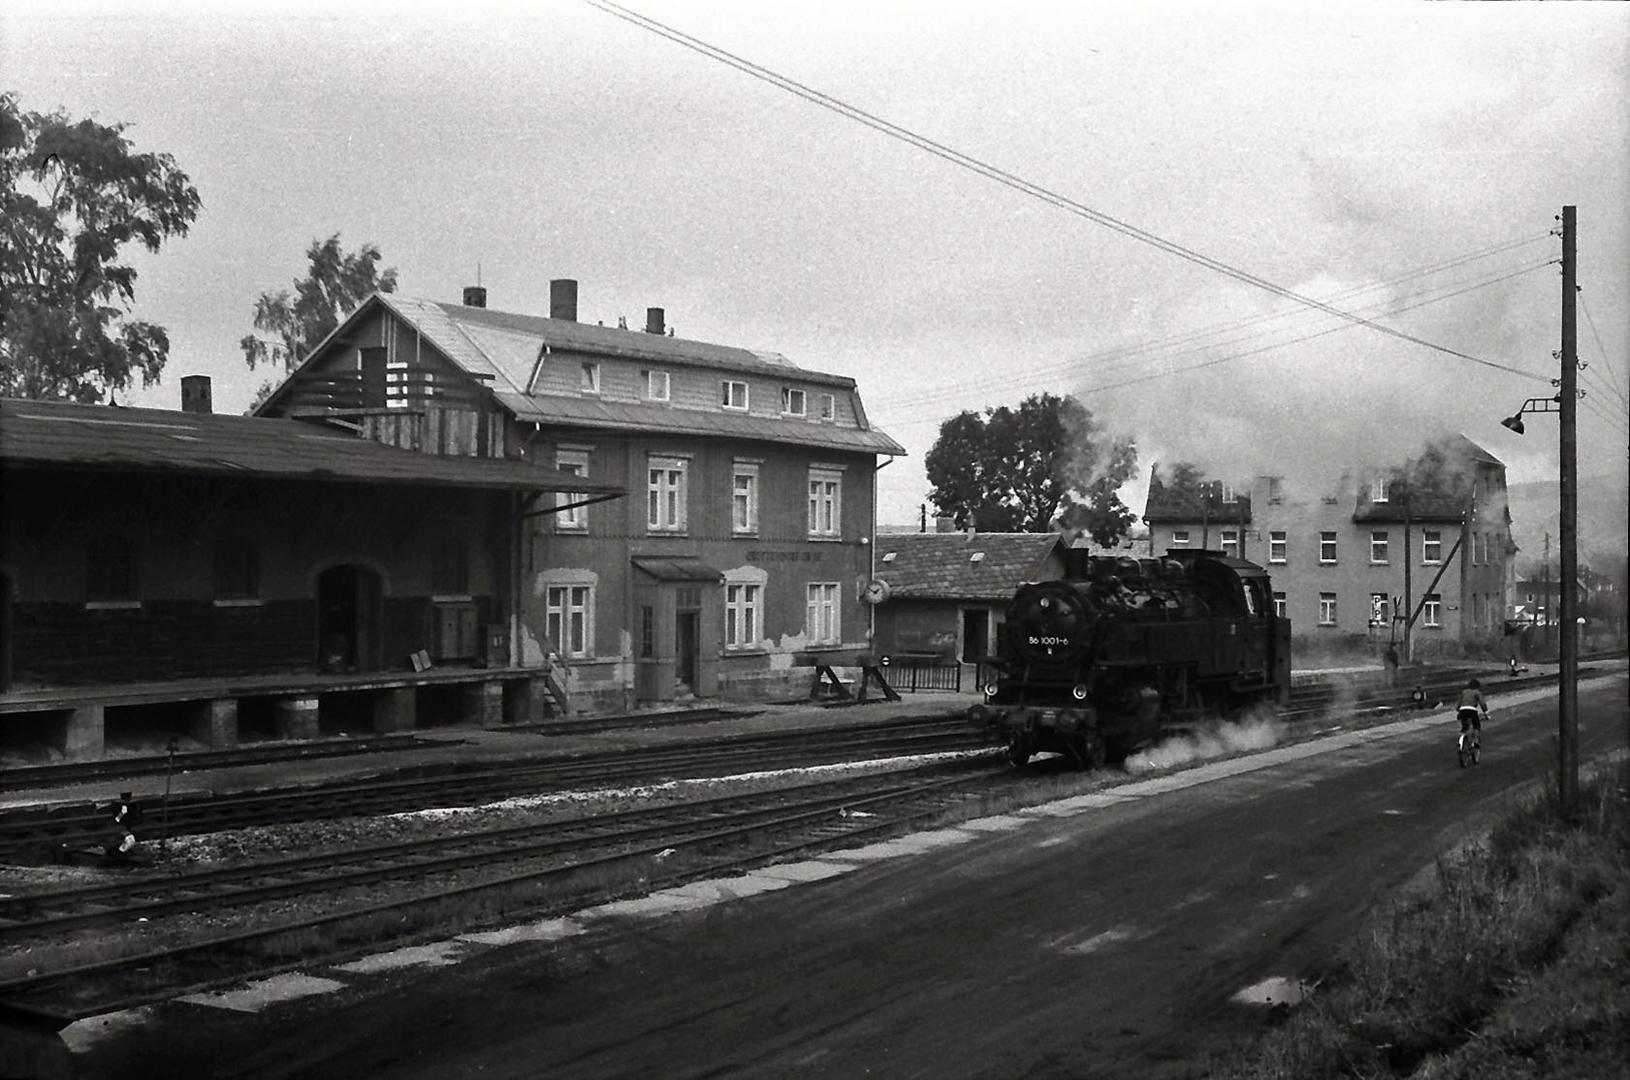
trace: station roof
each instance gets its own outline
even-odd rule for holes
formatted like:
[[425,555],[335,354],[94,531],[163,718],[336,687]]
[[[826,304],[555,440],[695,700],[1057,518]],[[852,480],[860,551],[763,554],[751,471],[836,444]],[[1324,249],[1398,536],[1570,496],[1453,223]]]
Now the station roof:
[[394,447],[299,420],[0,398],[0,467],[15,468],[185,474],[540,492],[574,492],[611,498],[625,493],[616,485],[519,460],[432,455]]
[[1054,555],[1061,560],[1067,547],[1060,533],[951,533],[879,534],[876,539],[876,576],[888,584],[891,599],[960,599],[1009,600],[1020,583],[1056,576],[1057,570],[1047,570],[1047,561]]

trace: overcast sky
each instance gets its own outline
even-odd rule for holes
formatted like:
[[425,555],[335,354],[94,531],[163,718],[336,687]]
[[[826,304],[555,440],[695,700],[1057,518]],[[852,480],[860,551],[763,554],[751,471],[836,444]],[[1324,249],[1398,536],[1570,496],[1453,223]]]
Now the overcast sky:
[[1497,425],[1529,396],[1549,396],[1561,328],[1556,214],[1577,205],[1584,405],[1580,413],[1581,472],[1624,476],[1630,364],[1630,4],[1287,3],[632,3],[633,10],[1145,232],[1284,289],[1348,310],[1473,360],[1345,322],[979,176],[583,3],[259,4],[255,15],[222,15],[214,4],[11,2],[0,13],[0,82],[29,108],[125,122],[138,149],[170,152],[198,186],[204,206],[190,234],[140,262],[137,314],[167,327],[172,345],[164,384],[132,403],[177,408],[182,374],[213,375],[217,411],[243,411],[265,374],[246,369],[238,347],[258,293],[291,284],[314,237],[379,244],[405,295],[453,301],[479,274],[494,309],[547,315],[550,278],[578,279],[580,319],[643,326],[645,307],[662,307],[679,337],[779,351],[801,366],[855,377],[872,420],[911,452],[880,473],[880,522],[913,522],[928,491],[921,466],[944,418],[1046,391],[1077,394],[1109,428],[1137,438],[1141,466],[1194,459],[1219,476],[1332,471],[1408,456],[1428,434],[1462,431],[1508,462],[1513,482],[1556,477],[1556,419],[1533,416],[1522,439]]

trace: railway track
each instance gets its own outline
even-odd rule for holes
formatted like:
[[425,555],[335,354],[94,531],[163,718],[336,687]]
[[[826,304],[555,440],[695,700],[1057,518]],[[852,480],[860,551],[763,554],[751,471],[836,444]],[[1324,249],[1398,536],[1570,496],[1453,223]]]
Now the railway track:
[[[409,775],[233,795],[190,795],[170,799],[163,815],[169,837],[251,826],[482,803],[507,797],[597,785],[638,783],[678,777],[697,777],[978,748],[978,738],[957,716],[795,732],[691,741],[668,747],[610,751],[457,770],[450,764]],[[105,841],[109,830],[107,811],[92,804],[16,809],[0,815],[0,859],[53,859],[64,849]],[[160,830],[157,809],[149,798],[144,835],[152,837]]]
[[[123,954],[85,959],[65,949],[50,964],[31,953],[29,973],[0,979],[0,1000],[63,1019],[87,1016],[290,969],[337,962],[353,955],[469,928],[471,910],[483,910],[490,922],[566,912],[616,897],[620,887],[606,885],[607,875],[620,874],[621,891],[648,892],[910,828],[1013,778],[1009,772],[963,763],[653,809],[242,867],[17,898],[0,907],[4,939],[49,938],[110,922],[149,920]],[[164,935],[166,917],[202,915],[216,929],[204,936],[184,932],[170,944],[150,945]],[[282,917],[265,915],[271,901],[298,896],[308,903]],[[258,911],[223,922],[212,915],[257,904]]]

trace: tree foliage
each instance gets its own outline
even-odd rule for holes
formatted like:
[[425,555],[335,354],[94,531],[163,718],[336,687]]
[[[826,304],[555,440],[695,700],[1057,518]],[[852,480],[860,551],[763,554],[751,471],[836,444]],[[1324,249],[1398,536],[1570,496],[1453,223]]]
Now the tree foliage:
[[[255,302],[253,324],[258,334],[245,335],[239,342],[251,370],[261,363],[279,365],[291,372],[344,318],[374,292],[394,292],[398,277],[395,268],[380,270],[381,252],[375,244],[365,243],[355,253],[345,254],[338,233],[323,240],[314,240],[306,251],[309,265],[306,277],[293,281],[291,290],[262,293]],[[269,385],[261,389],[262,397],[269,392]]]
[[169,342],[163,327],[127,317],[135,297],[136,270],[120,258],[132,242],[156,253],[168,237],[185,235],[201,207],[198,192],[170,155],[136,152],[124,135],[125,125],[72,119],[62,110],[47,114],[22,110],[14,93],[0,93],[0,395],[95,402],[115,390],[127,389],[139,374],[144,386],[156,383],[167,359]]
[[959,528],[974,527],[982,531],[1044,532],[1057,528],[1085,528],[1099,544],[1107,546],[1122,538],[1136,518],[1115,493],[1130,476],[1136,464],[1135,448],[1129,439],[1110,436],[1095,417],[1074,397],[1044,394],[1027,397],[1016,409],[1003,406],[977,413],[967,410],[946,421],[924,462],[936,513],[951,517]]

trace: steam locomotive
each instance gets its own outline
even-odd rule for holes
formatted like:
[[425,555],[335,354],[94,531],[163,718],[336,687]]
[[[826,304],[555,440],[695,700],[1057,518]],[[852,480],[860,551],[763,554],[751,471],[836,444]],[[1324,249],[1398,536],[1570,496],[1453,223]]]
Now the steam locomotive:
[[1005,743],[1011,762],[1022,766],[1038,751],[1066,754],[1084,768],[1120,760],[1169,732],[1211,718],[1234,719],[1253,707],[1283,702],[1290,688],[1290,622],[1275,615],[1268,573],[1258,565],[1215,551],[1171,548],[1163,558],[1102,557],[1075,548],[1067,552],[1065,578],[1021,585],[1007,607],[982,704],[972,707],[968,718],[993,740]]

